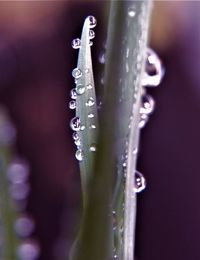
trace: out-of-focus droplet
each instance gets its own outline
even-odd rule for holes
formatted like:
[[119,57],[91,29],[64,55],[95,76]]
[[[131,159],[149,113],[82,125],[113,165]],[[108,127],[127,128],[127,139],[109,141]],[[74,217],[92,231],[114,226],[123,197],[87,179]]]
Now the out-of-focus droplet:
[[94,118],[94,114],[93,113],[89,113],[88,116],[88,118]]
[[14,226],[15,232],[16,232],[18,236],[23,237],[27,237],[31,235],[34,229],[34,224],[33,220],[29,217],[24,215],[24,216],[19,217],[15,222]]
[[146,188],[146,180],[144,176],[138,171],[136,171],[135,174],[135,185],[134,189],[136,193],[138,193],[142,191]]
[[9,165],[7,171],[7,175],[10,182],[15,184],[16,183],[22,183],[26,182],[29,175],[30,170],[28,165],[26,161],[19,159],[14,159]]
[[75,100],[71,100],[69,103],[69,108],[71,109],[75,109],[76,107],[76,101]]
[[10,191],[11,197],[15,200],[22,200],[26,199],[29,193],[30,189],[29,185],[26,183],[15,183],[10,185]]
[[37,241],[32,240],[28,240],[23,242],[18,246],[17,250],[17,254],[19,258],[19,260],[34,260],[38,259],[40,253],[40,249],[38,243],[35,242]]
[[155,106],[155,102],[153,98],[149,95],[145,94],[147,95],[143,95],[142,98],[142,107],[140,109],[140,113],[143,114],[147,114],[147,115],[151,114],[154,110]]
[[83,151],[80,149],[78,149],[75,154],[75,156],[78,161],[82,161],[83,159]]
[[79,117],[75,117],[73,118],[72,118],[70,122],[70,126],[73,131],[79,131],[80,129],[81,123],[80,122],[80,118]]
[[77,97],[77,93],[75,88],[73,88],[72,90],[71,88],[70,96],[72,99],[76,99]]
[[72,75],[75,79],[81,78],[80,77],[82,76],[82,72],[79,68],[75,68],[74,70],[73,68]]
[[89,148],[91,152],[95,152],[96,150],[96,145],[95,144],[91,144],[90,148]]
[[101,64],[105,64],[105,52],[101,52],[99,56],[99,61]]
[[16,135],[16,130],[12,123],[8,121],[6,121],[2,123],[0,127],[0,144],[5,145],[10,145],[15,141]]
[[89,20],[89,24],[90,28],[94,28],[97,24],[97,21],[95,17],[93,16],[88,16],[87,19]]
[[77,49],[81,47],[81,40],[79,38],[75,38],[77,39],[72,40],[72,48]]
[[95,38],[95,32],[93,30],[89,30],[89,39],[91,39]]
[[82,95],[85,91],[85,86],[81,84],[78,84],[76,87],[76,92],[80,95]]
[[135,9],[132,7],[131,6],[128,10],[128,13],[129,17],[133,18],[134,17],[136,13],[135,14]]
[[91,97],[87,100],[86,105],[86,106],[90,106],[89,107],[94,105],[94,103],[95,103],[93,98]]
[[142,81],[142,85],[148,87],[155,87],[159,85],[164,75],[164,69],[162,65],[162,63],[159,57],[158,56],[152,49],[148,48],[147,51],[146,68],[144,74],[143,80]]

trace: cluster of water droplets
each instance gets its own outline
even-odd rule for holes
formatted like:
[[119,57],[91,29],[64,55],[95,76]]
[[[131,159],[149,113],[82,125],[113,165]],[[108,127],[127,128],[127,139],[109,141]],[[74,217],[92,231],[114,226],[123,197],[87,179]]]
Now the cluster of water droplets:
[[[94,86],[90,83],[85,85],[80,82],[81,81],[80,79],[84,76],[88,76],[85,74],[91,73],[90,68],[86,68],[84,71],[80,68],[76,68],[72,70],[72,75],[74,79],[76,86],[76,87],[72,89],[70,94],[72,99],[69,103],[69,108],[73,110],[77,108],[77,99],[83,95],[87,93],[88,94],[89,92],[93,87]],[[74,132],[72,136],[75,144],[77,146],[77,150],[75,154],[76,159],[80,162],[84,160],[84,153],[82,145],[81,136],[80,131],[84,131],[86,127],[83,125],[79,116],[76,116],[71,119],[70,124],[71,128]],[[88,16],[86,19],[86,23],[88,23],[89,27],[88,35],[89,41],[88,43],[90,47],[94,44],[91,40],[95,37],[95,33],[93,29],[96,26],[97,22],[95,17],[93,16]],[[88,96],[87,100],[86,98],[85,105],[88,109],[93,107],[95,105],[95,101],[93,97],[88,95]],[[76,49],[80,49],[81,47],[81,40],[77,38],[72,41],[72,48]],[[90,126],[89,124],[89,129],[96,129],[96,125],[92,122],[95,115],[91,112],[88,112],[88,120],[92,120]],[[96,146],[95,144],[91,144],[89,148],[90,153],[91,152],[95,152],[96,150]]]

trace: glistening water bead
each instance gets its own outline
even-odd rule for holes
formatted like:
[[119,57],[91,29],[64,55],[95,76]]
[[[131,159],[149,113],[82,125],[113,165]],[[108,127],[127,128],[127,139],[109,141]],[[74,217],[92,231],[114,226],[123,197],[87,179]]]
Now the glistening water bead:
[[136,13],[135,14],[135,9],[132,7],[131,6],[128,10],[128,13],[129,17],[133,18],[134,17]]
[[70,126],[73,131],[79,131],[81,126],[80,118],[79,117],[75,117],[73,118],[72,118],[70,122]]
[[134,189],[136,193],[138,193],[142,191],[146,188],[146,180],[142,174],[143,173],[141,173],[138,171],[136,171],[135,174],[135,185]]
[[89,107],[94,105],[94,103],[95,103],[93,98],[91,97],[87,100],[86,105],[86,106],[90,106]]
[[80,77],[82,76],[82,72],[79,68],[75,68],[74,70],[73,68],[72,75],[75,79],[81,78]]
[[82,95],[85,91],[85,86],[81,84],[79,84],[76,86],[76,90],[77,94]]
[[76,107],[76,101],[72,100],[69,102],[69,108],[71,109],[75,109]]
[[140,114],[147,114],[147,115],[151,114],[154,110],[155,106],[155,102],[153,98],[149,95],[146,94],[142,96],[142,107],[140,109]]
[[80,149],[78,149],[75,154],[75,156],[78,161],[82,161],[83,159],[83,151]]
[[72,42],[72,48],[77,49],[81,47],[81,41],[78,37],[76,40],[75,38]]
[[93,16],[88,16],[87,19],[88,19],[90,28],[93,28],[97,25],[97,21],[95,17]]
[[77,93],[75,88],[73,88],[70,93],[70,97],[73,99],[76,99],[77,97]]
[[95,38],[95,32],[93,30],[89,30],[89,39],[91,39]]

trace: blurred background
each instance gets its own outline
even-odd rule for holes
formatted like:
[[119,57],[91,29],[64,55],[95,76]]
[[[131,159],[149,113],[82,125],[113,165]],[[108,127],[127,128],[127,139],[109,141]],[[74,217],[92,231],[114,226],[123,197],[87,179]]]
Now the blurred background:
[[[98,61],[98,57],[103,48],[106,36],[106,25],[108,10],[108,1],[66,1],[0,2],[0,102],[8,112],[17,132],[16,142],[12,148],[13,157],[18,156],[23,158],[28,162],[30,169],[30,191],[25,211],[34,218],[35,228],[32,236],[40,246],[40,260],[64,260],[79,226],[77,226],[81,210],[81,193],[78,166],[74,156],[75,149],[71,136],[72,132],[69,128],[69,122],[73,115],[68,106],[70,89],[74,86],[70,71],[76,66],[77,52],[71,48],[71,40],[80,36],[82,25],[85,17],[91,14],[97,18],[96,36],[93,51],[93,61],[96,81],[99,81],[103,70]],[[138,195],[137,230],[136,235],[136,255],[138,260],[181,260],[200,259],[199,243],[200,239],[200,172],[199,168],[200,156],[200,122],[199,118],[200,108],[200,25],[200,3],[196,1],[155,1],[152,15],[149,44],[160,56],[166,69],[166,74],[160,87],[147,91],[156,99],[156,109],[147,126],[142,130],[138,168],[147,178],[147,188],[143,193]]]

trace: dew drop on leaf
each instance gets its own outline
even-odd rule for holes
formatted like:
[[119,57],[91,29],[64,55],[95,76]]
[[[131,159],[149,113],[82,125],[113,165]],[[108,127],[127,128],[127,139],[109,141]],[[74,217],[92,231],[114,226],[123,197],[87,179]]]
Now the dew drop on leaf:
[[71,100],[69,103],[69,108],[71,109],[75,109],[76,107],[76,101],[75,100]]
[[81,78],[80,77],[82,76],[82,72],[79,68],[75,68],[74,70],[73,68],[72,75],[75,79]]
[[76,87],[76,92],[81,95],[85,92],[85,86],[81,84],[78,84]]
[[85,87],[87,87],[87,89],[92,89],[92,84],[89,84]]
[[75,117],[73,118],[72,118],[70,122],[70,126],[73,131],[79,131],[81,126],[80,119],[79,117]]
[[90,28],[94,28],[97,24],[97,21],[95,17],[93,16],[88,16],[87,19],[89,20],[89,24]]
[[155,107],[155,102],[153,98],[149,95],[145,94],[147,95],[143,95],[142,98],[142,107],[140,109],[140,113],[142,114],[146,114],[148,115],[152,113]]
[[73,99],[76,99],[77,97],[77,93],[75,88],[73,88],[70,93],[70,97]]
[[76,132],[75,131],[72,135],[72,137],[74,141],[79,139],[79,134]]
[[129,17],[133,18],[135,15],[136,14],[134,9],[135,8],[131,7],[128,9],[128,13]]
[[82,161],[83,159],[83,151],[80,149],[78,149],[75,154],[75,156],[78,161]]
[[95,152],[96,150],[96,145],[95,144],[91,144],[90,148],[88,149],[92,152]]
[[135,185],[134,189],[136,193],[138,193],[142,191],[146,188],[146,180],[144,176],[138,171],[136,171],[135,174]]
[[93,98],[91,97],[87,100],[86,105],[86,106],[90,106],[89,107],[94,105],[94,103],[95,103]]
[[89,30],[89,39],[91,39],[95,38],[95,32],[93,30]]
[[94,118],[94,114],[90,113],[88,114],[88,118]]
[[75,49],[77,49],[81,47],[81,40],[78,38],[71,41],[73,42],[70,44],[72,44],[72,48]]

